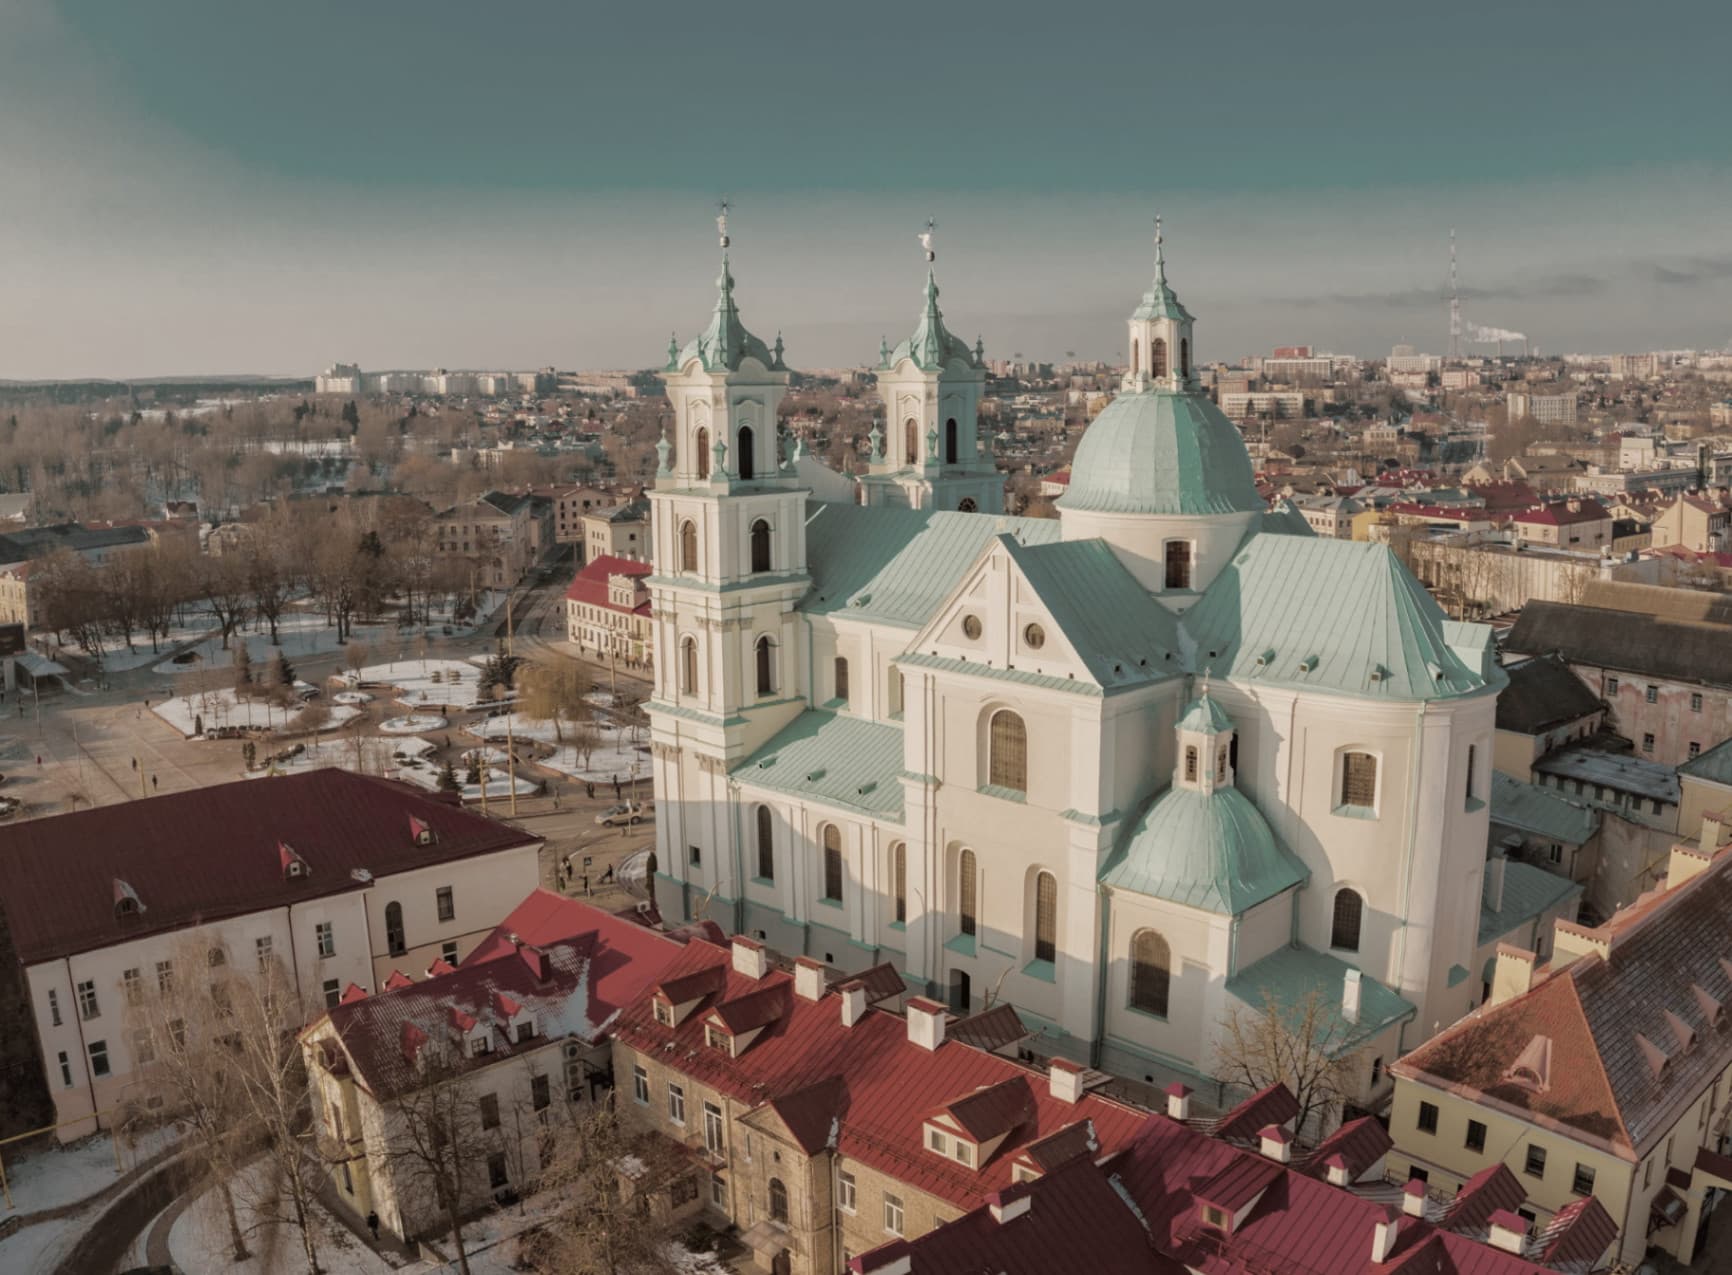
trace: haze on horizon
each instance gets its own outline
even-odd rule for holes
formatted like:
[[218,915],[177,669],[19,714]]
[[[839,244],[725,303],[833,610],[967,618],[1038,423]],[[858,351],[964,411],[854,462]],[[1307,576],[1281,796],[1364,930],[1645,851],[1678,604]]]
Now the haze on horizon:
[[0,379],[247,373],[306,375],[337,360],[384,367],[646,367],[706,321],[717,271],[712,204],[724,190],[735,202],[733,267],[744,319],[767,337],[781,329],[794,367],[857,365],[913,322],[924,273],[915,232],[936,215],[943,304],[955,330],[983,336],[990,356],[1113,358],[1149,272],[1151,215],[1165,214],[1171,280],[1197,316],[1200,358],[1232,358],[1282,342],[1377,355],[1397,340],[1443,350],[1448,228],[1458,229],[1466,316],[1527,333],[1546,352],[1724,346],[1732,342],[1732,198],[1724,67],[1732,10],[1704,0],[1617,9],[1603,2],[1511,6],[1476,0],[1422,10],[1347,0],[1324,4],[996,6],[990,14],[895,1],[864,11],[783,3],[578,7],[542,0],[489,8],[442,0],[238,7],[205,0],[119,6],[105,0],[10,0],[0,15]]

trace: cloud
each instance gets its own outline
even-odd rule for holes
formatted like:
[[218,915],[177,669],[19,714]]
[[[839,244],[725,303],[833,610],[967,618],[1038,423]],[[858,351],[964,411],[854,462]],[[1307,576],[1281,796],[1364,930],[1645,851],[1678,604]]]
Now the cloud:
[[[1459,294],[1463,302],[1510,301],[1588,297],[1606,292],[1611,286],[1611,280],[1582,273],[1566,272],[1537,277],[1527,282],[1513,282],[1495,287],[1462,287]],[[1447,285],[1435,289],[1415,288],[1381,292],[1335,293],[1278,299],[1284,303],[1303,308],[1334,305],[1361,308],[1377,308],[1408,311],[1434,309],[1448,298]]]
[[1708,283],[1732,279],[1732,257],[1693,257],[1685,259],[1685,268],[1678,269],[1661,262],[1648,263],[1647,270],[1650,281],[1664,287],[1680,287],[1693,288]]

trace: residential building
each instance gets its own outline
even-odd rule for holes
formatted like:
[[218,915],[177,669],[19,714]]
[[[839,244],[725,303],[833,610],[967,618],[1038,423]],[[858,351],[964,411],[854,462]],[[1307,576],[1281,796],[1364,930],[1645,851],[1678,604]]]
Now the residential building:
[[[382,1231],[403,1242],[445,1232],[449,1223],[420,1166],[402,1153],[405,1146],[430,1136],[431,1114],[443,1118],[460,1100],[474,1103],[476,1115],[455,1121],[476,1143],[466,1152],[461,1212],[485,1207],[504,1191],[528,1192],[544,1169],[543,1156],[572,1112],[608,1092],[612,1083],[610,1025],[617,1014],[636,1001],[680,951],[680,941],[637,922],[537,888],[456,968],[441,962],[421,981],[396,968],[372,994],[351,983],[339,1002],[299,1036],[313,1090],[312,1112],[336,1197],[357,1223],[376,1212]],[[432,1111],[417,1096],[430,1084],[459,1084],[463,1098],[441,1098]]]
[[1394,346],[1387,360],[1387,370],[1393,374],[1428,374],[1438,371],[1442,364],[1441,356],[1417,353],[1411,345],[1399,344]]
[[1250,417],[1269,417],[1279,419],[1298,418],[1305,414],[1305,397],[1301,392],[1279,391],[1253,391],[1241,393],[1221,393],[1220,398],[1220,409],[1228,416],[1236,419]]
[[338,363],[329,367],[315,377],[315,394],[347,395],[354,396],[363,393],[363,374],[357,365]]
[[1293,503],[1307,523],[1318,536],[1328,539],[1352,539],[1353,516],[1363,511],[1364,507],[1350,496],[1319,495],[1294,496]]
[[441,556],[468,564],[476,588],[507,589],[515,585],[532,562],[535,554],[534,510],[530,498],[499,491],[491,491],[437,513],[434,518],[435,548]]
[[1577,420],[1578,399],[1575,393],[1541,394],[1524,391],[1512,391],[1506,395],[1506,411],[1511,422],[1528,417],[1541,424],[1572,424]]
[[1503,668],[1509,680],[1497,703],[1493,764],[1497,770],[1525,783],[1531,779],[1534,763],[1548,753],[1573,743],[1588,741],[1598,734],[1606,714],[1605,706],[1556,652],[1507,663]]
[[583,651],[634,664],[643,664],[651,657],[652,631],[650,595],[646,582],[652,568],[649,562],[604,555],[593,558],[580,569],[566,593],[567,637]]
[[465,955],[539,881],[538,838],[397,783],[332,768],[265,780],[241,781],[0,826],[0,891],[15,959],[22,967],[42,1061],[64,1142],[109,1126],[134,1077],[135,1057],[127,1019],[126,977],[168,960],[194,926],[231,965],[278,962],[297,995],[333,1006],[349,983],[376,989],[395,967],[422,969],[440,958]]
[[971,1021],[952,1024],[941,1004],[914,996],[899,1015],[887,1009],[907,990],[892,966],[881,966],[838,984],[821,962],[801,957],[791,972],[773,964],[763,945],[739,935],[728,948],[696,940],[673,959],[648,995],[622,1013],[613,1032],[618,1109],[681,1147],[710,1171],[701,1193],[712,1218],[736,1226],[762,1268],[797,1275],[827,1275],[891,1235],[916,1237],[971,1209],[989,1194],[1078,1156],[1109,1154],[1125,1146],[1144,1119],[1139,1110],[1088,1090],[1084,1069],[1061,1058],[1044,1070],[964,1043]]
[[583,548],[585,541],[583,517],[594,511],[614,507],[621,503],[619,497],[612,493],[591,486],[578,485],[569,487],[557,488],[549,492],[554,504],[554,534],[556,542],[579,545],[579,561],[584,560]]
[[19,562],[0,566],[0,624],[20,624],[28,631],[39,627],[41,620],[39,613],[39,600],[29,588],[29,576],[34,564],[30,562]]
[[1614,519],[1599,501],[1590,498],[1577,498],[1542,504],[1516,514],[1510,518],[1508,524],[1518,543],[1565,549],[1576,552],[1596,552],[1611,545],[1613,539]]
[[1702,495],[1687,494],[1679,496],[1654,517],[1650,525],[1653,548],[1677,546],[1700,553],[1732,551],[1732,508],[1723,501]]
[[654,484],[652,770],[658,803],[655,886],[665,915],[689,918],[701,906],[778,949],[854,968],[890,961],[914,987],[967,1013],[992,996],[1010,1001],[1055,1052],[1142,1080],[1209,1077],[1224,1019],[1233,1008],[1319,993],[1351,1017],[1339,1038],[1355,1058],[1353,1103],[1372,1109],[1388,1096],[1379,1058],[1395,1057],[1403,1037],[1468,1012],[1479,996],[1469,972],[1481,942],[1495,700],[1503,681],[1487,626],[1451,622],[1386,545],[1321,539],[1289,511],[1266,507],[1239,430],[1202,391],[1194,370],[1193,324],[1157,259],[1154,279],[1126,323],[1131,362],[1118,395],[1084,431],[1056,519],[814,500],[807,485],[771,475],[746,483],[717,456],[738,457],[737,430],[767,431],[786,385],[737,328],[732,273],[725,270],[715,321],[669,372],[671,456]]
[[1446,1030],[1393,1065],[1397,1088],[1390,1129],[1396,1144],[1388,1159],[1392,1174],[1417,1176],[1446,1194],[1488,1172],[1511,1175],[1528,1197],[1523,1207],[1543,1226],[1592,1196],[1618,1225],[1617,1260],[1634,1266],[1652,1246],[1690,1261],[1710,1194],[1732,1190],[1726,1131],[1732,1100],[1732,1043],[1724,1007],[1732,997],[1732,970],[1724,956],[1732,945],[1732,858],[1727,849],[1728,824],[1705,818],[1699,838],[1673,847],[1663,887],[1596,927],[1558,922],[1550,959],[1509,944],[1498,949],[1491,1002],[1483,1010]]
[[589,511],[580,517],[584,561],[592,561],[604,557],[635,559],[647,558],[650,550],[650,503],[641,497],[630,501]]

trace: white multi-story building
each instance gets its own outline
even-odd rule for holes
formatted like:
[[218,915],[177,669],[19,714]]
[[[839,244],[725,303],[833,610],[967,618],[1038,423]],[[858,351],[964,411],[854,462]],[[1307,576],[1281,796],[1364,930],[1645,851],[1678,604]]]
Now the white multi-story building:
[[[673,429],[653,491],[655,691],[649,706],[658,812],[655,880],[664,913],[723,917],[782,950],[853,968],[890,959],[913,987],[943,992],[958,1009],[1002,997],[1047,1034],[1050,1047],[1138,1076],[1207,1074],[1229,1009],[1324,996],[1365,1060],[1358,1085],[1366,1102],[1386,1091],[1381,1063],[1475,1005],[1495,695],[1504,682],[1485,626],[1452,623],[1386,546],[1315,538],[1301,518],[1264,508],[1241,435],[1201,390],[1194,372],[1191,317],[1174,296],[1158,253],[1154,283],[1129,320],[1130,367],[1119,396],[1085,431],[1056,521],[960,511],[948,497],[906,508],[823,502],[762,450],[789,377],[780,359],[740,325],[727,268],[711,327],[672,360]],[[931,335],[935,306],[915,333]]]
[[1526,392],[1512,391],[1506,395],[1506,407],[1508,419],[1513,421],[1528,417],[1541,424],[1562,424],[1573,423],[1577,420],[1578,401],[1575,394],[1535,394]]
[[315,379],[315,392],[321,394],[342,394],[353,395],[361,393],[364,379],[360,368],[356,365],[334,364],[318,375]]
[[238,782],[40,819],[0,829],[0,898],[26,986],[45,1075],[63,1142],[108,1126],[140,1091],[138,1023],[130,1011],[144,990],[199,973],[173,967],[194,932],[208,962],[247,972],[274,964],[301,999],[336,1006],[345,988],[377,989],[395,968],[425,969],[437,960],[460,961],[539,881],[539,838],[393,783],[333,768],[293,776]]

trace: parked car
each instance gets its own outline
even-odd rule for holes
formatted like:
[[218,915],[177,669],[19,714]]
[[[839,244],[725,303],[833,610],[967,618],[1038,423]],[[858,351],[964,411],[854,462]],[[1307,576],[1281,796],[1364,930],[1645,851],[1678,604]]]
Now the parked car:
[[595,823],[602,826],[613,827],[623,825],[638,825],[646,815],[646,804],[639,802],[624,802],[609,807],[596,815]]

